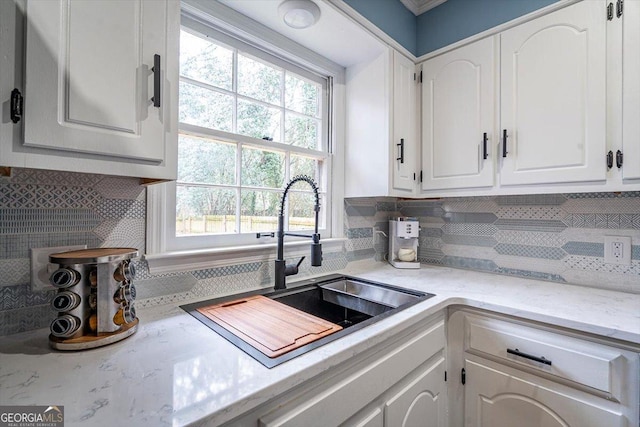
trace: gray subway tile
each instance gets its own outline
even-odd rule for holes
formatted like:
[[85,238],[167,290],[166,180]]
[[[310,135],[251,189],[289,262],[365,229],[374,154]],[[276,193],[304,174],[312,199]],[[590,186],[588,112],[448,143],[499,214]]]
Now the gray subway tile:
[[537,258],[558,260],[562,259],[567,255],[562,248],[526,245],[503,243],[495,245],[494,249],[498,254],[531,258]]
[[375,206],[369,205],[345,205],[345,211],[347,216],[357,216],[370,217],[375,216],[376,212]]
[[358,238],[363,238],[372,237],[373,235],[373,229],[370,227],[364,227],[362,228],[351,228],[347,230],[347,238],[351,239]]
[[448,212],[443,215],[444,222],[457,223],[483,223],[492,224],[498,219],[496,215],[492,213],[479,213],[457,212]]
[[460,268],[491,272],[496,271],[498,267],[492,260],[471,258],[462,257],[454,256],[445,256],[439,261],[444,265]]
[[561,275],[543,272],[534,271],[501,267],[496,270],[496,273],[504,274],[512,276],[542,280],[564,283],[566,283],[566,281]]
[[478,236],[456,235],[446,234],[442,236],[442,240],[447,244],[464,245],[472,246],[491,247],[495,246],[497,242],[494,238],[485,236]]
[[560,232],[567,228],[567,226],[563,221],[555,220],[545,220],[523,219],[499,219],[494,224],[499,230],[515,230],[530,231],[553,232]]
[[442,208],[438,206],[434,207],[406,206],[399,208],[399,212],[404,216],[411,217],[435,217],[439,218],[443,216],[445,212]]
[[604,257],[604,244],[601,243],[583,242],[570,241],[561,247],[564,251],[571,255],[579,255],[599,257]]
[[546,195],[521,195],[499,196],[496,197],[496,203],[500,206],[504,206],[508,205],[515,206],[520,206],[524,205],[531,206],[559,206],[566,202],[566,198],[560,194],[550,194]]
[[23,234],[46,233],[75,232],[90,231],[100,223],[101,219],[93,210],[87,209],[0,209],[0,234]]

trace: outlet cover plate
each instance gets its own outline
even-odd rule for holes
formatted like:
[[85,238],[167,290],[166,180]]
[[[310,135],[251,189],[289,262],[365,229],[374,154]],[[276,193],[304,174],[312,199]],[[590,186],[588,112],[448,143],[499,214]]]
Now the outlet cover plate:
[[58,268],[58,264],[53,264],[49,262],[49,255],[68,251],[86,249],[88,245],[73,245],[71,246],[64,246],[44,248],[31,248],[31,287],[32,291],[40,291],[55,290],[56,288],[49,283],[49,275]]
[[[604,262],[608,264],[627,265],[631,265],[631,236],[604,236]],[[620,256],[616,256],[614,249],[614,244],[619,243],[622,247]]]

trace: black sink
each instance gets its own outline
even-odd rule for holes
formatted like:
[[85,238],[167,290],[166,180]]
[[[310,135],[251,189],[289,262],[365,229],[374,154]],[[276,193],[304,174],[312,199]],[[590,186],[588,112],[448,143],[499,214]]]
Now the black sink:
[[[274,291],[251,292],[180,306],[186,311],[264,365],[270,368],[372,324],[435,295],[419,292],[342,275],[330,275],[293,284],[289,289]],[[198,308],[260,294],[304,312],[342,326],[343,329],[277,357],[270,358],[226,329],[198,312]]]

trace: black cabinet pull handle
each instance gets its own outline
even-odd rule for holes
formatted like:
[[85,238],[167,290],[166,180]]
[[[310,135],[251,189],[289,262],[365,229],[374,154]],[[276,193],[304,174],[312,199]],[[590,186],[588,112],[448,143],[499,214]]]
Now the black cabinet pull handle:
[[399,144],[395,144],[400,147],[400,157],[399,157],[395,160],[399,160],[402,165],[404,162],[404,140],[402,137]]
[[616,165],[619,170],[622,166],[623,164],[623,153],[619,150],[617,150],[616,155]]
[[535,356],[525,353],[522,352],[517,349],[511,349],[507,348],[507,353],[511,354],[528,359],[541,363],[551,366],[552,365],[552,361],[547,359],[543,357],[539,357]]
[[505,158],[506,158],[508,153],[507,150],[507,130],[505,129],[503,129],[503,148],[502,157]]
[[483,159],[487,159],[488,157],[488,150],[487,152],[488,144],[488,136],[486,132],[484,133],[483,134]]
[[613,153],[611,150],[607,152],[606,158],[606,162],[607,170],[611,169],[613,165]]
[[15,124],[19,122],[23,115],[23,98],[20,92],[17,88],[14,88],[11,93],[10,104],[10,113],[11,121]]
[[153,102],[153,106],[159,108],[161,105],[161,58],[159,54],[154,54],[154,64],[151,70],[154,75],[154,86],[153,84],[154,89],[153,96],[150,100]]

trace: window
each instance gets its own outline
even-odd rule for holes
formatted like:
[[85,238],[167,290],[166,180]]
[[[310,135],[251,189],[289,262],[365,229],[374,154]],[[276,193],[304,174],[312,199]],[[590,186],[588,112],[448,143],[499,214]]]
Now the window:
[[[178,179],[168,192],[168,207],[175,206],[174,212],[167,212],[167,247],[173,250],[208,248],[257,244],[256,232],[276,231],[278,211],[283,188],[290,179],[298,175],[309,175],[318,184],[321,200],[320,231],[324,238],[329,237],[331,168],[329,136],[329,108],[330,78],[320,76],[199,23],[183,18],[180,43],[179,128]],[[291,187],[285,207],[285,228],[291,230],[312,230],[314,226],[314,194],[304,182]]]

